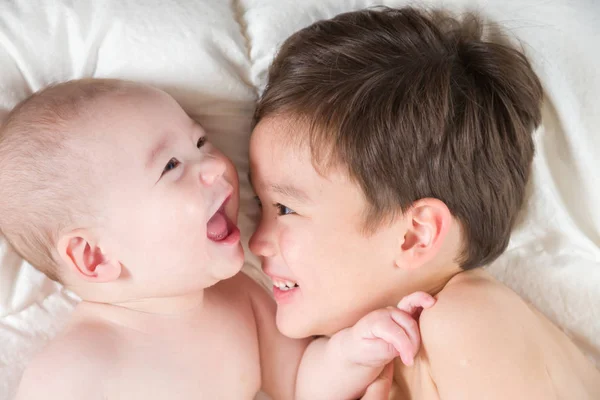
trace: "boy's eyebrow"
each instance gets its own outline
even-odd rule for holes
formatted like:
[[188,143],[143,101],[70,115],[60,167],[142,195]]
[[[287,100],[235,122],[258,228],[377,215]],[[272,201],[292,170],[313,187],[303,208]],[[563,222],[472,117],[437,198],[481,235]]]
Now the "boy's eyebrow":
[[[303,191],[291,185],[283,184],[284,185],[276,184],[272,184],[267,186],[270,190],[276,193],[280,194],[289,198],[293,198],[297,200],[302,202],[306,202],[310,201],[310,197]],[[249,171],[247,175],[250,186],[254,189],[251,177],[251,171]]]
[[163,137],[152,149],[148,157],[145,165],[148,170],[154,164],[155,160],[160,153],[165,149],[167,145],[168,139],[167,137]]
[[271,184],[270,190],[274,192],[289,198],[293,198],[297,200],[302,202],[306,202],[310,200],[309,196],[303,191],[293,186],[285,184],[281,185],[279,184]]

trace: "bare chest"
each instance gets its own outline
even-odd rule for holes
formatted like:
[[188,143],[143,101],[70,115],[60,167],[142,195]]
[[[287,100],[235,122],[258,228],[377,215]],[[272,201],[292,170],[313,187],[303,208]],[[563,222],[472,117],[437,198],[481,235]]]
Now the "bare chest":
[[223,399],[253,399],[260,386],[260,364],[256,334],[256,330],[251,319],[225,311],[216,319],[211,319],[211,324],[185,327],[174,327],[162,336],[131,335],[119,353],[119,358],[104,385],[107,399]]

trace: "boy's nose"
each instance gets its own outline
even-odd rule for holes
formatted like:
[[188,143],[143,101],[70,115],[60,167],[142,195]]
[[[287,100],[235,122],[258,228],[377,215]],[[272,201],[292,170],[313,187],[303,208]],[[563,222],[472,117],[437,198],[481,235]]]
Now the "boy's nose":
[[275,256],[276,252],[275,246],[273,241],[269,240],[264,228],[261,223],[257,228],[255,232],[251,237],[249,241],[249,248],[252,253],[259,257],[271,257]]
[[219,178],[223,175],[226,169],[226,162],[218,157],[211,156],[207,156],[202,162],[200,168],[200,180],[206,185],[211,185]]

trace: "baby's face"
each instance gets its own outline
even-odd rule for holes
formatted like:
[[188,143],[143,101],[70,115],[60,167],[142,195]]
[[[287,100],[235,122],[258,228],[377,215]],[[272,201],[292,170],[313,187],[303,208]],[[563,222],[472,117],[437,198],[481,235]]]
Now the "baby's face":
[[122,279],[130,280],[138,295],[175,295],[209,286],[238,272],[243,264],[243,251],[239,242],[239,231],[236,226],[238,207],[238,178],[232,163],[207,140],[205,131],[169,96],[161,91],[148,89],[122,98],[102,100],[83,128],[92,133],[92,138],[83,149],[96,171],[97,204],[100,211],[98,234],[102,252],[118,259],[123,267]]
[[[332,172],[323,177],[313,168],[309,148],[294,149],[284,139],[291,129],[282,118],[263,119],[256,127],[250,142],[251,181],[262,205],[262,216],[258,227],[250,242],[250,250],[261,258],[263,269],[274,281],[274,295],[278,305],[277,324],[282,333],[292,337],[303,337],[319,334],[330,335],[353,324],[368,312],[385,304],[384,294],[389,292],[391,282],[389,274],[394,271],[394,257],[400,243],[396,232],[384,226],[372,235],[366,236],[362,231],[366,201],[360,188],[341,172]],[[300,135],[302,127],[295,126],[293,134]],[[285,282],[296,286],[290,289],[284,286]]]

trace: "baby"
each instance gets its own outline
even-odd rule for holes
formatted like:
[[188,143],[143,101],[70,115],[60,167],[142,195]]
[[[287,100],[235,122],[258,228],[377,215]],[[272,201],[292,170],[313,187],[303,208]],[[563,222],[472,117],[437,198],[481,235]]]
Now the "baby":
[[399,355],[410,365],[419,347],[419,331],[414,317],[421,307],[430,307],[434,301],[428,294],[416,293],[403,299],[398,308],[384,306],[327,340],[292,340],[278,333],[275,322],[275,303],[261,287],[240,272],[244,258],[236,223],[238,208],[238,178],[230,161],[208,142],[205,131],[187,115],[173,98],[157,89],[125,81],[89,79],[64,83],[44,89],[22,102],[10,114],[0,130],[0,226],[4,235],[24,258],[83,298],[66,329],[26,368],[18,394],[18,399],[252,399],[261,388],[274,399],[343,399],[360,397],[391,360]]
[[263,208],[260,223],[249,248],[262,259],[263,270],[273,279],[279,330],[292,338],[319,335],[333,337],[371,311],[396,304],[404,295],[420,289],[437,297],[437,305],[421,314],[422,349],[411,369],[396,363],[394,379],[394,399],[600,399],[600,374],[562,332],[518,296],[479,268],[492,262],[506,249],[512,228],[522,204],[534,154],[532,133],[541,121],[542,86],[524,55],[505,43],[486,37],[478,18],[471,16],[459,21],[446,14],[405,8],[357,11],[313,24],[291,36],[282,46],[269,71],[268,84],[257,107],[250,147],[251,180]]

